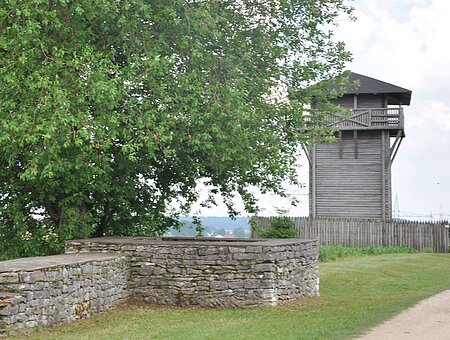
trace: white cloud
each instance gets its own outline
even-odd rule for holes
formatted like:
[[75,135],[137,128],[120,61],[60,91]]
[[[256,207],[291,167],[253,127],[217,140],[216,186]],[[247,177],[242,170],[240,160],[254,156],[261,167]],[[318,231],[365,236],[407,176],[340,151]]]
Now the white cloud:
[[404,83],[418,91],[429,85],[422,80],[441,80],[450,77],[450,65],[448,58],[450,51],[449,37],[450,27],[450,2],[441,0],[427,1],[403,1],[399,0],[365,1],[361,0],[356,3],[356,15],[358,19],[357,22],[343,21],[337,32],[338,38],[345,41],[348,47],[353,53],[355,59],[351,66],[361,72],[372,72],[374,76],[379,75],[381,79],[393,82],[398,79],[400,87]]
[[393,167],[393,194],[399,193],[401,210],[423,213],[436,212],[441,210],[450,214],[450,200],[445,193],[450,192],[450,181],[446,180],[450,161],[450,0],[359,0],[355,3],[358,20],[354,23],[342,22],[343,26],[337,33],[339,38],[345,41],[354,55],[354,61],[348,67],[354,71],[413,90],[411,106],[405,109],[406,136]]
[[[438,101],[430,100],[428,101],[424,101],[424,105],[421,114],[410,118],[406,128],[414,132],[412,140],[417,144],[423,145],[423,139],[418,137],[428,133],[430,142],[439,144],[439,147],[450,147],[450,108],[449,103],[445,103]],[[443,156],[447,156],[444,153]]]

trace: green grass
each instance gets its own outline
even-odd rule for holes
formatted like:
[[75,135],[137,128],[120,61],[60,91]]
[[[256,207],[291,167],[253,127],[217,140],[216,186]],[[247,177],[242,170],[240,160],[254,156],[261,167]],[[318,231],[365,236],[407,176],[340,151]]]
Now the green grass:
[[369,247],[365,248],[353,247],[336,246],[332,245],[333,246],[319,246],[319,261],[323,262],[332,261],[345,257],[356,256],[378,255],[395,254],[407,254],[416,253],[417,251],[411,248],[405,247]]
[[419,253],[356,257],[352,257],[332,262],[320,263],[321,296],[317,298],[306,298],[283,306],[251,309],[222,310],[193,308],[189,309],[177,308],[146,307],[138,306],[114,310],[67,326],[43,330],[26,339],[215,339],[348,339],[387,319],[403,309],[416,303],[420,300],[450,288],[450,254],[429,254]]

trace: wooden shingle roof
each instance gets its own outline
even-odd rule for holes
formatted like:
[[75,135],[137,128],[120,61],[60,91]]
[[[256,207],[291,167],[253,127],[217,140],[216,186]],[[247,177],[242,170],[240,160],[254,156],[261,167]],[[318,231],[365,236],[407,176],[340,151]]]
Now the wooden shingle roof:
[[349,76],[349,79],[351,83],[357,80],[359,81],[359,86],[355,88],[351,88],[347,90],[345,94],[386,94],[388,99],[388,105],[410,105],[412,91],[389,83],[356,73],[352,72]]

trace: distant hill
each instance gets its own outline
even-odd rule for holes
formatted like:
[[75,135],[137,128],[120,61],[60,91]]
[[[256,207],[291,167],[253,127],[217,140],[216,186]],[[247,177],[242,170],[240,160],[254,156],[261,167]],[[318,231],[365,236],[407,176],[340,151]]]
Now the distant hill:
[[[238,217],[234,220],[227,217],[209,217],[201,216],[200,219],[204,228],[203,236],[209,236],[213,237],[219,235],[223,236],[229,232],[236,237],[249,237],[251,233],[249,223],[249,217]],[[167,236],[173,236],[192,237],[196,236],[196,227],[192,222],[194,218],[187,216],[179,218],[182,223],[183,221],[183,226],[179,229],[169,228],[165,234]]]
[[[234,221],[228,217],[211,217],[199,216],[200,219],[204,227],[210,227],[215,229],[219,229],[232,230],[239,228],[250,229],[249,224],[249,217],[237,217]],[[187,216],[180,218],[181,221],[192,222],[192,217]]]

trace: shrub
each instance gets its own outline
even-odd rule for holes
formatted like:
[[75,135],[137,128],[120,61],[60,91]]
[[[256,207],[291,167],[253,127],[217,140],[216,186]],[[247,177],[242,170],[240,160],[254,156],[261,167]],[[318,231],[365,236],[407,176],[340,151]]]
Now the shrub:
[[292,219],[285,215],[286,211],[279,210],[279,216],[271,218],[269,227],[266,231],[260,229],[258,231],[261,237],[266,238],[294,238],[298,237],[297,232],[294,228],[294,223]]

